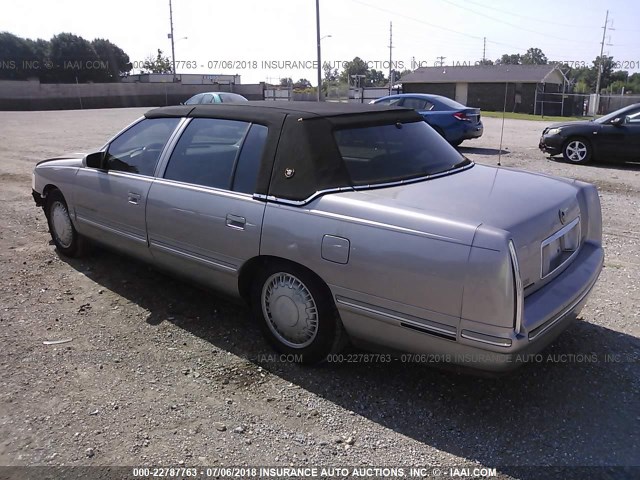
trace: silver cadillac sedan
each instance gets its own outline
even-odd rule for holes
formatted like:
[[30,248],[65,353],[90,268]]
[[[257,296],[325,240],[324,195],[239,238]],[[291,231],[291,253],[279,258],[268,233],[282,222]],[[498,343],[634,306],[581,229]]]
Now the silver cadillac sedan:
[[595,186],[579,181],[475,164],[456,151],[412,110],[388,106],[297,102],[283,103],[248,102],[232,104],[165,107],[153,110],[113,137],[101,150],[82,157],[67,156],[39,162],[33,173],[33,198],[43,207],[54,243],[63,255],[78,256],[92,240],[249,302],[267,337],[277,350],[306,362],[319,362],[339,351],[348,342],[376,351],[397,352],[403,358],[442,361],[488,371],[507,371],[529,359],[557,337],[577,317],[603,266],[600,201]]

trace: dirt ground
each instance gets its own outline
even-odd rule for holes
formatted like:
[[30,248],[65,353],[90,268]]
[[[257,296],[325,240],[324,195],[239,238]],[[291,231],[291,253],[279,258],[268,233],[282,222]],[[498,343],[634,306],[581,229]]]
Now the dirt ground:
[[[519,471],[517,466],[640,466],[640,165],[604,164],[576,166],[549,159],[536,148],[544,122],[506,120],[501,165],[582,179],[598,185],[603,206],[606,265],[580,319],[544,352],[546,361],[528,365],[508,377],[488,379],[450,373],[419,364],[385,363],[342,363],[310,368],[281,362],[264,342],[246,307],[172,278],[145,265],[101,249],[78,261],[59,257],[51,244],[43,211],[35,207],[31,195],[31,170],[38,160],[68,152],[89,151],[144,112],[144,108],[50,112],[0,112],[0,465],[163,465],[167,466],[294,465],[358,466],[369,465],[482,465],[495,468],[502,477],[537,478],[541,475]],[[464,143],[460,151],[479,163],[495,165],[498,160],[501,119],[486,118],[483,138]],[[68,343],[44,345],[45,341],[66,339]]]

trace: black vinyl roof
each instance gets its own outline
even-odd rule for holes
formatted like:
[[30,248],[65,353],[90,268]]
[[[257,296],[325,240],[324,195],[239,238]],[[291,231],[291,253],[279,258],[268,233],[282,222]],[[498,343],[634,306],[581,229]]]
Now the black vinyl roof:
[[288,115],[296,115],[302,118],[311,118],[315,117],[324,118],[348,115],[353,115],[382,112],[409,110],[404,108],[386,105],[379,105],[356,103],[314,102],[292,101],[288,102],[280,101],[250,101],[238,103],[195,105],[185,105],[162,107],[149,111],[144,115],[148,118],[179,117],[215,117],[228,116],[261,118],[265,120],[277,121]]
[[[154,109],[144,114],[148,118],[183,117],[224,119],[250,122],[265,125],[269,128],[255,193],[299,202],[312,197],[317,192],[331,189],[352,187],[352,184],[333,135],[334,129],[357,128],[382,125],[423,121],[422,117],[412,109],[390,106],[353,103],[253,101],[239,103],[171,106]],[[284,173],[288,171],[296,173],[292,176]]]

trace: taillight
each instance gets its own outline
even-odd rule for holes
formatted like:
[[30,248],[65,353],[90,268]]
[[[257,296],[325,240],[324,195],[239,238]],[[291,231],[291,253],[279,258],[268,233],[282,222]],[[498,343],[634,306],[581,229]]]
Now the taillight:
[[470,119],[464,112],[458,112],[453,114],[453,116],[457,119],[463,121],[471,121],[471,117]]

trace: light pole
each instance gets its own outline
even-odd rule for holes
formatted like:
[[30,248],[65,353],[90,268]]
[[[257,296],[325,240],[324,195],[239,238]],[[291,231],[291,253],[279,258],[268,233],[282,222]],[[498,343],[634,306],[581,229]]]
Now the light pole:
[[322,39],[320,35],[320,17],[319,0],[316,0],[316,17],[317,57],[317,80],[318,84],[317,89],[317,101],[320,102],[321,100],[321,91],[322,75],[321,52],[321,41]]
[[173,33],[172,9],[172,0],[169,0],[170,14],[170,32],[168,35],[171,41],[172,60],[172,64],[173,82],[177,81],[176,80],[175,56],[174,31]]

